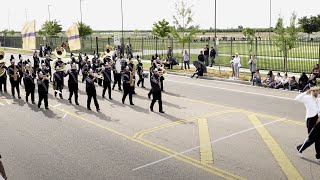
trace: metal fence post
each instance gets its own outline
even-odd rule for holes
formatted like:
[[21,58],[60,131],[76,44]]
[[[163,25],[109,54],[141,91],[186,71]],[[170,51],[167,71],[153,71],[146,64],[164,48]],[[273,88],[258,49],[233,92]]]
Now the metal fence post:
[[191,61],[191,51],[190,53],[191,49],[191,39],[189,36],[188,47],[189,60],[189,64]]
[[91,53],[93,50],[93,43],[92,36],[90,37],[91,43]]
[[157,49],[158,51],[158,37],[155,38],[156,42],[156,54],[158,54]]
[[230,43],[231,51],[231,58],[233,54],[233,39],[231,37],[231,45]]
[[96,53],[99,54],[99,48],[98,41],[98,37],[96,37]]
[[319,65],[320,63],[320,40],[318,44],[319,44],[319,46],[318,59]]
[[143,51],[144,47],[144,38],[142,36],[142,44],[141,42],[142,50],[142,59],[144,59],[144,49]]
[[108,45],[110,45],[110,37],[108,37],[108,41],[107,39],[108,42]]
[[255,41],[256,44],[255,45],[255,54],[257,57],[258,51],[258,38],[256,36]]

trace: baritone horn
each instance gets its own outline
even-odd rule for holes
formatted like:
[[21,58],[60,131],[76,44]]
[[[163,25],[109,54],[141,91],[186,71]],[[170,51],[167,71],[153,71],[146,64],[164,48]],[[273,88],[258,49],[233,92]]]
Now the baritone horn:
[[58,47],[56,48],[54,53],[57,58],[64,58],[65,57],[67,52],[66,51],[63,47]]
[[[5,52],[4,51],[0,51],[0,61],[1,61],[3,60],[5,56]],[[2,62],[0,62],[1,64]]]

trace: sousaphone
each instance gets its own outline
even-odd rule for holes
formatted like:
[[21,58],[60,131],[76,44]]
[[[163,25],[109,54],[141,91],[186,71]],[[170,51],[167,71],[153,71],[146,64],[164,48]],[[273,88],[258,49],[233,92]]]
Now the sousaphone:
[[2,67],[5,65],[5,61],[1,61],[4,59],[5,55],[4,51],[0,51],[0,77],[1,77],[6,73],[6,69]]
[[[55,55],[58,59],[53,63],[56,64],[56,63],[60,57],[60,59],[61,59],[65,57],[67,52],[66,51],[63,47],[57,47],[54,52]],[[62,63],[60,67],[60,71],[65,71],[65,67],[66,63]]]

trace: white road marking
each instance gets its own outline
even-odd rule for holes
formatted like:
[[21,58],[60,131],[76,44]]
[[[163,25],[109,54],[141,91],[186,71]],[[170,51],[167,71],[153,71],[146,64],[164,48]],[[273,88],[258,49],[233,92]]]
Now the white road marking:
[[263,94],[253,92],[249,92],[240,90],[232,89],[227,88],[217,87],[205,85],[193,83],[182,82],[180,81],[168,80],[166,81],[177,83],[192,85],[197,86],[205,87],[214,89],[218,89],[223,90],[235,92],[248,94],[262,96],[275,98],[289,100],[294,101],[294,99],[293,98],[289,98],[278,96]]
[[[216,143],[223,140],[228,139],[235,136],[251,131],[256,129],[262,127],[276,123],[282,121],[286,120],[288,118],[283,118],[281,119],[280,119],[267,123],[244,130],[232,134],[221,138],[210,142],[210,144]],[[200,146],[198,146],[184,151],[167,157],[153,162],[136,168],[132,169],[134,171],[150,166],[164,161],[175,157],[179,155],[181,155],[192,151],[198,149],[203,146],[208,146],[208,144]]]
[[4,106],[4,104],[0,102],[0,105]]
[[58,104],[51,107],[55,107],[54,108],[62,105],[63,104]]
[[67,115],[68,113],[67,113],[63,116],[63,120]]

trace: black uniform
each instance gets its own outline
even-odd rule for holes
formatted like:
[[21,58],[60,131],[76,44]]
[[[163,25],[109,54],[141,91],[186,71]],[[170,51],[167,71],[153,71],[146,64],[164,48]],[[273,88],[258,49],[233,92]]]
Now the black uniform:
[[[3,76],[0,77],[0,92],[3,92],[2,89],[2,84],[4,87],[4,91],[6,94],[7,92],[7,73],[5,72]],[[3,66],[1,67],[7,70],[8,68],[5,66]]]
[[45,63],[45,65],[49,68],[48,71],[50,75],[50,82],[52,80],[51,77],[52,79],[52,74],[51,61],[53,61],[53,60],[49,58],[45,58],[47,59],[41,61],[41,64]]
[[35,101],[34,98],[35,88],[35,84],[34,80],[36,76],[35,71],[29,72],[27,69],[24,74],[24,81],[26,96],[26,102],[28,102],[28,98],[30,94],[31,96],[31,100],[33,104],[35,104],[34,101]]
[[129,96],[130,105],[134,105],[132,101],[132,94],[133,96],[132,87],[130,85],[130,71],[128,71],[122,74],[123,85],[124,95],[123,93],[122,103],[124,103],[127,96],[128,94]]
[[104,77],[103,84],[103,91],[102,95],[103,99],[105,97],[105,93],[108,88],[108,93],[110,101],[112,99],[111,96],[111,69],[109,68],[105,68],[104,72],[103,70],[102,73]]
[[69,94],[69,99],[68,99],[71,104],[72,102],[72,97],[74,93],[75,97],[75,102],[78,106],[79,102],[78,104],[78,71],[75,69],[71,69],[73,70],[66,72],[68,73],[64,75],[66,76],[69,75],[68,84],[69,90],[70,96]]
[[58,71],[54,73],[53,82],[55,86],[55,89],[56,91],[54,92],[55,98],[57,94],[57,91],[61,91],[60,92],[59,95],[61,99],[63,98],[62,95],[62,91],[64,84],[64,72],[60,71]]
[[19,79],[18,77],[19,81],[20,86],[21,85],[21,81],[23,77],[23,72],[22,71],[23,67],[23,63],[22,60],[20,60],[17,65],[18,65],[19,71],[18,70],[19,74]]
[[[137,94],[135,92],[135,74],[133,74],[133,76],[134,86],[131,86],[131,90],[133,94]],[[130,72],[134,72],[133,71],[135,67],[133,63],[129,63],[128,65]]]
[[154,75],[151,79],[152,92],[153,98],[150,106],[150,110],[153,111],[153,108],[156,101],[158,100],[159,106],[159,112],[163,113],[162,104],[162,97],[160,81],[160,77],[156,75]]
[[38,108],[42,107],[41,106],[42,101],[44,101],[45,105],[45,108],[48,109],[48,92],[49,84],[49,80],[41,78],[41,79],[39,78],[37,82],[38,86],[39,101],[38,102]]
[[87,101],[87,109],[90,110],[92,109],[90,107],[92,98],[94,99],[94,103],[98,112],[100,109],[99,110],[99,105],[97,100],[96,89],[94,84],[96,81],[96,79],[92,76],[90,75],[86,77],[86,90],[88,98]]
[[37,56],[33,56],[34,63],[34,67],[33,67],[36,72],[39,70],[40,66],[40,60]]
[[115,86],[118,85],[118,90],[122,91],[121,84],[121,78],[122,74],[120,72],[118,73],[115,67],[116,62],[115,64],[114,62],[113,66],[114,72],[113,70],[114,77],[114,81],[113,85],[112,90],[114,90]]
[[81,71],[86,62],[84,61],[81,54],[79,54],[78,61],[79,61],[78,64],[78,74],[80,73],[80,69]]
[[82,83],[83,83],[88,75],[90,68],[91,70],[91,65],[85,64],[82,69],[82,74],[83,78],[82,79]]
[[141,62],[137,64],[137,73],[139,77],[138,84],[137,82],[138,88],[141,82],[143,88],[144,88],[144,84],[143,69],[143,65]]
[[18,66],[15,65],[10,65],[8,68],[8,73],[10,78],[11,88],[12,96],[15,97],[15,94],[14,89],[16,89],[18,94],[18,97],[21,98],[20,96],[19,81],[19,74],[17,75],[18,77],[16,81],[14,79],[14,66],[16,66],[16,67],[19,72]]

